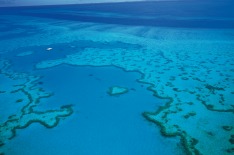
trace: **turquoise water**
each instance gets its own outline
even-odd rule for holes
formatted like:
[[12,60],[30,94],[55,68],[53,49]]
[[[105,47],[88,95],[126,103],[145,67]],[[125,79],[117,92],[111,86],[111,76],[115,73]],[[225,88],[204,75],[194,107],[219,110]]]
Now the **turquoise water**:
[[228,155],[234,152],[233,142],[234,138],[234,62],[234,9],[231,1],[184,1],[113,3],[78,5],[45,6],[0,8],[0,126],[0,154],[13,155],[50,154],[111,155],[167,155],[200,154]]
[[[42,102],[35,110],[42,111],[49,109],[57,109],[65,103],[74,103],[74,114],[65,120],[55,128],[49,130],[37,124],[31,126],[19,132],[19,136],[15,137],[8,145],[9,150],[9,154],[41,154],[41,150],[47,150],[42,154],[117,154],[173,154],[182,152],[177,147],[178,139],[165,139],[160,135],[160,131],[156,129],[154,124],[147,122],[141,114],[143,109],[146,110],[155,109],[164,102],[156,98],[150,92],[146,90],[147,85],[141,85],[135,81],[141,76],[137,73],[127,73],[118,68],[110,67],[103,67],[99,68],[87,67],[60,66],[52,69],[44,70],[37,72],[36,74],[42,75],[43,88],[54,93],[54,96],[47,100]],[[106,93],[107,89],[113,85],[124,86],[130,89],[128,94],[123,94],[123,96],[110,96]],[[60,76],[62,71],[65,76]],[[112,78],[114,77],[122,77],[120,78]],[[145,96],[143,97],[135,97],[137,96]],[[26,148],[23,146],[31,146]]]

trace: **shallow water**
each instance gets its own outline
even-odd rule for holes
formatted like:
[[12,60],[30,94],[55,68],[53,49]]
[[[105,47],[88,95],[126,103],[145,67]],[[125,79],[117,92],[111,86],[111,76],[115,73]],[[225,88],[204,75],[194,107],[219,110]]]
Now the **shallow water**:
[[[60,123],[56,128],[50,129],[43,128],[36,124],[28,128],[18,132],[19,136],[15,137],[8,145],[9,150],[9,154],[41,154],[41,150],[45,150],[43,154],[106,154],[180,154],[181,152],[177,147],[178,139],[165,139],[160,135],[160,131],[155,129],[155,125],[148,122],[141,116],[142,111],[147,110],[154,109],[163,104],[163,101],[156,98],[146,89],[147,85],[141,85],[135,81],[141,76],[137,73],[127,73],[118,68],[108,67],[103,67],[99,68],[89,67],[59,66],[52,69],[44,70],[35,73],[44,76],[41,80],[43,87],[55,94],[49,99],[41,102],[35,110],[42,111],[58,108],[65,103],[74,103],[74,114]],[[115,85],[129,88],[129,92],[120,96],[110,96],[107,92],[108,88]],[[28,148],[22,147],[30,145]],[[60,76],[62,72],[64,75]]]
[[[0,8],[0,104],[0,153],[21,155],[26,154],[44,154],[102,154],[134,154],[141,155],[161,154],[165,155],[178,154],[233,154],[234,121],[233,110],[234,96],[234,15],[232,1],[188,1],[119,3],[54,6]],[[124,89],[128,91],[110,93],[111,88]]]

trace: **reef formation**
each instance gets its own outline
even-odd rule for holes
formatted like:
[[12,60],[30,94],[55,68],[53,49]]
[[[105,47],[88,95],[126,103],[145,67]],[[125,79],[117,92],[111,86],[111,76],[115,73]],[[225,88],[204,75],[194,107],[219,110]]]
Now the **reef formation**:
[[[34,46],[41,47],[49,47],[53,48],[53,52],[46,52],[47,54],[58,53],[64,50],[57,52],[53,45],[58,44],[69,45],[73,48],[65,49],[66,54],[58,58],[49,60],[42,61],[36,64],[35,69],[44,69],[63,64],[82,66],[114,66],[119,67],[127,71],[135,71],[141,73],[142,75],[138,82],[149,84],[148,90],[153,92],[156,97],[168,99],[168,103],[158,109],[154,109],[150,112],[143,112],[143,116],[148,120],[153,122],[160,126],[162,134],[166,136],[179,136],[188,154],[199,154],[228,155],[233,154],[234,150],[233,142],[234,128],[234,62],[234,47],[233,30],[223,29],[218,30],[214,29],[210,30],[206,29],[191,29],[161,28],[137,26],[126,26],[106,24],[88,23],[58,23],[54,21],[47,22],[38,20],[37,25],[33,30],[38,32],[33,35],[1,41],[0,51],[3,55],[5,51],[13,51],[27,46],[29,48]],[[28,102],[19,115],[11,117],[0,126],[1,133],[7,133],[1,140],[3,144],[10,138],[14,130],[29,123],[20,123],[23,117],[23,122],[32,111],[33,106],[37,104],[39,98],[51,96],[33,85],[38,81],[38,77],[14,73],[6,69],[7,64],[1,62],[1,74],[12,80],[18,79],[22,75],[26,81],[16,84],[20,85],[11,90],[11,92],[24,93],[27,97],[23,98],[15,97],[14,102],[18,100],[17,106]],[[24,26],[35,26],[35,21],[22,19],[16,24],[20,24],[24,23]],[[69,107],[55,111],[66,115],[72,113]],[[5,89],[0,89],[0,95],[10,93]],[[84,45],[78,41],[89,41],[89,45]],[[9,18],[9,23],[14,23],[15,18]],[[15,120],[12,128],[10,119]],[[33,117],[38,115],[33,112]],[[10,128],[4,128],[8,124]],[[114,45],[121,43],[121,46]],[[55,114],[52,119],[55,120]],[[29,96],[33,95],[33,99]]]
[[[10,108],[8,109],[1,109],[3,113],[2,114],[0,125],[0,151],[5,152],[2,148],[3,145],[7,144],[8,141],[15,137],[18,129],[22,129],[27,127],[33,123],[39,123],[43,125],[48,128],[53,128],[59,123],[60,119],[69,116],[73,113],[72,105],[66,105],[57,110],[37,111],[33,109],[39,104],[41,99],[45,99],[50,97],[54,94],[45,92],[38,84],[40,80],[40,77],[36,76],[29,75],[25,73],[17,73],[10,69],[10,65],[9,61],[5,60],[0,60],[0,77],[4,83],[1,87],[0,100],[4,106]],[[16,109],[15,111],[9,109]]]
[[122,94],[124,94],[128,92],[128,89],[123,87],[115,86],[111,86],[113,87],[110,87],[107,93],[112,96],[118,96]]
[[[103,33],[101,39],[96,31],[96,37],[89,32],[85,33],[91,35],[88,38],[81,34],[83,40],[92,38],[92,42],[105,42],[107,45],[113,42],[123,40],[124,44],[128,44],[129,49],[119,48],[106,49],[96,48],[86,48],[80,52],[68,55],[60,59],[43,61],[37,64],[36,68],[40,69],[47,68],[63,64],[76,65],[81,66],[85,65],[98,66],[114,66],[119,67],[127,71],[136,71],[142,73],[142,78],[137,81],[151,85],[147,88],[153,92],[156,97],[164,98],[170,100],[167,104],[154,112],[144,112],[143,116],[149,120],[157,124],[161,127],[162,134],[166,136],[180,136],[182,142],[188,154],[229,154],[233,153],[233,145],[230,141],[230,138],[233,133],[234,108],[233,104],[234,100],[233,74],[234,58],[232,53],[233,49],[233,41],[227,41],[218,42],[206,40],[204,41],[196,40],[160,41],[152,39],[139,37],[128,35],[112,33]],[[142,48],[135,48],[135,45],[140,45]],[[220,52],[224,54],[220,58]]]

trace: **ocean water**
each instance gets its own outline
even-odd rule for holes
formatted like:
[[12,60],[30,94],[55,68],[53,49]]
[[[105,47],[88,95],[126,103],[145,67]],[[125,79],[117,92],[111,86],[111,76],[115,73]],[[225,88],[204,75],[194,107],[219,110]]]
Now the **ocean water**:
[[78,155],[172,155],[199,154],[230,155],[234,153],[234,13],[234,6],[232,0],[192,1],[155,1],[70,5],[39,6],[23,7],[8,7],[0,8],[0,154],[13,155],[29,155],[34,154],[57,155],[71,154]]

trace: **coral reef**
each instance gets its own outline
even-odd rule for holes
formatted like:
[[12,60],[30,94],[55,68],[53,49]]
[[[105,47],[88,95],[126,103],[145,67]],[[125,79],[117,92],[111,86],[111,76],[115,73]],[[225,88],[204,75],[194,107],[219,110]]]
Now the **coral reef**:
[[8,113],[12,115],[10,115],[7,120],[0,124],[0,146],[3,146],[11,139],[16,135],[17,129],[22,129],[27,127],[31,124],[37,122],[43,125],[48,128],[54,127],[60,122],[60,118],[69,116],[74,112],[71,105],[64,106],[60,108],[62,109],[57,110],[37,111],[34,110],[35,106],[37,106],[42,98],[49,98],[52,94],[42,91],[42,89],[37,87],[37,81],[41,78],[34,76],[28,75],[24,73],[17,73],[11,70],[10,69],[10,63],[5,60],[1,60],[0,63],[1,71],[1,75],[8,79],[13,80],[11,81],[16,81],[17,84],[10,87],[8,86],[2,88],[9,89],[5,92],[5,96],[9,94],[12,98],[16,94],[20,93],[21,98],[14,101],[18,104],[22,104],[19,112],[15,114]]
[[122,94],[124,94],[128,92],[128,89],[123,87],[116,86],[112,86],[112,88],[111,86],[107,92],[109,95],[114,96],[118,96]]
[[[160,126],[162,134],[166,136],[180,136],[183,144],[189,154],[200,154],[226,155],[233,154],[234,150],[232,141],[234,118],[233,111],[234,113],[234,68],[234,54],[233,30],[225,29],[216,30],[216,29],[209,30],[205,29],[162,28],[133,26],[110,25],[90,23],[79,23],[59,24],[51,22],[39,22],[38,18],[36,30],[43,30],[43,33],[38,33],[32,36],[1,41],[0,51],[10,51],[27,46],[43,46],[43,51],[45,51],[45,47],[53,47],[53,44],[57,44],[61,43],[70,45],[73,49],[66,49],[65,56],[50,60],[43,61],[35,65],[37,69],[47,68],[62,64],[82,66],[88,65],[95,66],[114,66],[122,68],[127,71],[137,71],[143,75],[138,81],[142,83],[147,83],[151,85],[147,89],[153,92],[156,97],[164,98],[169,100],[169,102],[153,112],[147,112],[143,113],[144,117]],[[41,100],[33,97],[38,93],[29,93],[32,92],[41,92],[40,90],[30,89],[32,85],[36,85],[33,81],[38,82],[38,78],[34,77],[29,77],[23,82],[22,82],[12,90],[12,95],[19,93],[26,95],[23,102],[16,104],[31,103],[25,105],[22,110],[24,114],[32,112],[34,106]],[[3,74],[13,79],[23,76],[23,74],[15,74],[8,72]],[[85,46],[74,44],[74,41],[90,41],[91,43]],[[36,25],[33,21],[25,20],[20,22],[27,26]],[[48,97],[53,94],[42,93],[40,97]],[[1,94],[9,93],[9,91],[1,88]],[[1,74],[4,70],[5,65],[0,64]],[[10,117],[10,121],[15,118],[21,118],[20,115]],[[117,42],[123,43],[120,46],[113,46]],[[98,45],[102,42],[102,47],[92,45]],[[20,97],[16,96],[13,102]],[[10,18],[11,22],[16,18]],[[48,54],[55,52],[45,52]]]
[[[143,114],[148,120],[152,121],[160,126],[162,134],[168,136],[180,136],[183,144],[189,154],[229,154],[231,147],[228,136],[233,133],[233,129],[223,130],[223,126],[229,126],[234,123],[233,106],[234,101],[233,90],[233,78],[234,71],[228,68],[232,68],[234,58],[232,52],[234,48],[232,41],[215,42],[213,41],[201,41],[197,40],[181,41],[157,41],[134,36],[129,36],[121,34],[105,33],[101,35],[106,39],[105,41],[100,38],[94,36],[90,37],[93,41],[110,43],[114,40],[124,40],[125,43],[129,43],[139,44],[142,48],[134,49],[130,45],[128,49],[115,48],[111,49],[86,48],[81,52],[68,55],[60,59],[43,61],[37,64],[36,68],[40,69],[47,68],[63,64],[77,65],[106,66],[110,65],[122,68],[127,71],[137,71],[142,74],[142,78],[137,81],[150,84],[149,90],[154,92],[154,95],[161,98],[170,99],[170,102],[155,112],[147,112]],[[225,49],[225,53],[220,59],[219,53]],[[220,75],[220,70],[224,73]],[[222,138],[222,144],[219,143]],[[98,37],[98,32],[95,32]],[[84,35],[82,39],[86,38]]]

